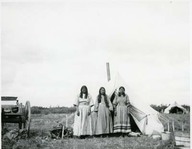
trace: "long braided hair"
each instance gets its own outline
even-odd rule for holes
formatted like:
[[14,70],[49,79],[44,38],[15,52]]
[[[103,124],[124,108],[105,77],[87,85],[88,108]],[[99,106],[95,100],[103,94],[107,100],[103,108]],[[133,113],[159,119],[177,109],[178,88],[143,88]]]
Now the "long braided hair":
[[[102,86],[99,90],[99,95],[97,97],[98,103],[101,103],[102,93],[101,95],[101,90],[104,89],[104,91],[105,91],[105,88],[103,87]],[[109,108],[109,104],[107,98],[106,92],[105,92],[104,93],[103,96],[104,94],[104,100],[107,108],[108,106]]]

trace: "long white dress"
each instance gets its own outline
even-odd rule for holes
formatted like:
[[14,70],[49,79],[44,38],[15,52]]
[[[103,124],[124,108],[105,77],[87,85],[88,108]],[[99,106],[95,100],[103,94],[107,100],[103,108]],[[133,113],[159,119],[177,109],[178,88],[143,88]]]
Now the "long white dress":
[[84,94],[82,99],[79,95],[78,95],[74,104],[76,106],[79,108],[80,115],[78,117],[77,114],[77,110],[75,113],[74,123],[73,130],[74,136],[80,136],[89,135],[93,135],[92,120],[91,115],[88,115],[89,110],[92,105],[93,107],[93,102],[92,98],[88,93],[88,97],[86,98],[85,98]]

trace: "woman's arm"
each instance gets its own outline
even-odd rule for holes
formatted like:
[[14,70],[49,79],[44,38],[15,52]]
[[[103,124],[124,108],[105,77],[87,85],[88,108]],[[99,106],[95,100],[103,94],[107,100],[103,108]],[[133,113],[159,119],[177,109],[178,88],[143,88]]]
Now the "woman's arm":
[[76,108],[77,116],[79,116],[80,115],[79,106],[75,106]]
[[128,107],[130,106],[130,102],[129,97],[130,96],[126,95],[126,103]]
[[91,108],[94,104],[93,100],[91,96],[91,95],[88,96],[89,100],[89,108],[88,115],[92,114],[91,113]]
[[113,104],[114,114],[116,117],[117,113],[116,109],[117,105],[117,97],[116,95],[113,101]]
[[98,97],[95,102],[94,109],[95,112],[98,112],[98,105],[99,107],[98,102]]
[[109,105],[109,110],[112,111],[113,111],[113,106],[109,98],[109,96],[107,96],[107,98]]
[[129,97],[127,94],[126,96],[127,107],[128,109],[128,115],[130,112],[130,104],[131,106],[130,102]]
[[80,115],[79,108],[79,96],[77,96],[77,99],[76,97],[74,105],[76,109],[77,115],[78,117]]

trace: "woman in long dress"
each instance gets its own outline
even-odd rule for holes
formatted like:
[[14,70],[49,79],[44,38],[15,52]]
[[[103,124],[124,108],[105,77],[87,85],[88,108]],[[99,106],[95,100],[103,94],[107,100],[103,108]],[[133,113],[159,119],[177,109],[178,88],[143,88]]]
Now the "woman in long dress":
[[106,94],[105,88],[103,87],[102,86],[99,90],[99,95],[98,95],[95,103],[95,107],[94,108],[95,112],[97,112],[97,119],[95,133],[97,135],[109,134],[110,133],[113,131],[113,127],[112,122],[111,112],[113,109],[112,103],[111,102]]
[[119,93],[116,96],[113,102],[114,108],[114,125],[113,129],[114,133],[121,133],[123,134],[131,132],[130,122],[129,118],[128,107],[130,104],[129,98],[127,94],[125,94],[125,89],[122,85],[119,89]]
[[73,128],[74,132],[74,136],[82,137],[89,136],[93,135],[92,121],[91,116],[91,108],[93,105],[93,101],[91,96],[88,92],[88,90],[86,86],[82,86],[80,92],[80,93],[77,97],[75,102],[74,105],[76,107],[76,111],[74,120],[74,124]]

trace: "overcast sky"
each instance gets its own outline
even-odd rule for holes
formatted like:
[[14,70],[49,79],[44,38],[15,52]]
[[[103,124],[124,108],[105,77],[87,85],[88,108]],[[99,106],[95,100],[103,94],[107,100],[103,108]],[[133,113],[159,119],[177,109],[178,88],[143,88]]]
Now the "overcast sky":
[[[112,78],[115,73],[119,72],[131,90],[126,90],[129,96],[132,90],[137,95],[139,101],[144,100],[152,104],[168,104],[176,101],[181,104],[190,104],[190,93],[189,62],[190,58],[189,53],[189,1],[141,1],[136,2],[123,0],[110,2],[106,0],[104,1],[84,1],[78,2],[67,0],[63,2],[14,2],[7,2],[2,3],[1,56],[1,71],[2,95],[11,96],[18,96],[22,102],[29,100],[33,106],[72,106],[74,100],[79,92],[81,86],[85,84],[88,88],[90,93],[95,101],[99,88],[107,83],[106,66],[106,62],[110,63]],[[130,100],[136,99],[131,95]]]

